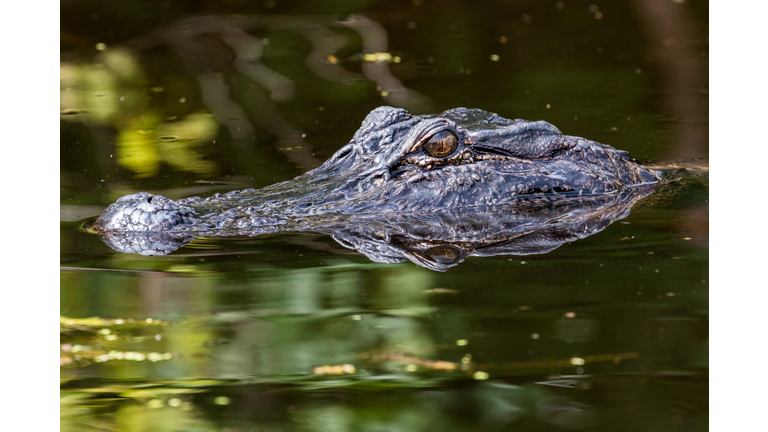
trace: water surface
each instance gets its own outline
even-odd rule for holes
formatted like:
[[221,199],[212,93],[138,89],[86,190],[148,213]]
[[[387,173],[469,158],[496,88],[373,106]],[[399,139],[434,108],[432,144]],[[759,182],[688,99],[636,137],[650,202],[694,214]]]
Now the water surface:
[[[510,429],[701,430],[708,427],[708,78],[707,5],[696,2],[497,2],[479,7],[474,2],[347,2],[304,4],[231,2],[215,7],[155,3],[107,8],[97,1],[61,4],[61,430],[506,430]],[[550,121],[566,134],[586,137],[629,151],[635,158],[681,177],[636,204],[628,215],[595,234],[543,254],[472,257],[443,273],[410,263],[379,264],[319,233],[282,233],[249,238],[202,238],[164,257],[116,253],[82,226],[121,195],[147,190],[173,199],[266,185],[292,178],[320,164],[349,140],[367,113],[381,104],[404,107],[416,114],[435,113],[458,106],[479,107],[507,117]]]

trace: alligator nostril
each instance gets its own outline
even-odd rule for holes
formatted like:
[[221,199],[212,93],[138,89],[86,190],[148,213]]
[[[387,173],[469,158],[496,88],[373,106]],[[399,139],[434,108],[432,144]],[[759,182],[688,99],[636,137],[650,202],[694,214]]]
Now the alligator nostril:
[[152,200],[153,197],[148,197],[147,200],[147,202],[151,204]]

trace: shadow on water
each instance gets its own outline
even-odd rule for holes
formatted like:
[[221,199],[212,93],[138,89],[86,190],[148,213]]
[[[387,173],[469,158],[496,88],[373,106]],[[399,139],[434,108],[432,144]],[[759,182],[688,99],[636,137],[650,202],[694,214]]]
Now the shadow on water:
[[[287,5],[232,2],[213,11],[186,4],[121,5],[109,12],[92,2],[62,3],[61,110],[61,430],[488,430],[531,429],[676,430],[708,427],[708,231],[707,4],[662,2],[502,2],[481,10],[470,3],[416,1],[397,6],[374,2]],[[574,198],[531,212],[522,205],[326,218],[252,237],[179,237],[159,256],[116,253],[97,236],[84,232],[82,220],[96,216],[120,196],[145,190],[174,199],[269,185],[296,177],[328,159],[352,136],[369,110],[386,104],[425,113],[466,105],[516,117],[547,120],[565,132],[621,147],[675,180],[655,188],[585,200]],[[113,245],[136,244],[136,240],[112,238]]]

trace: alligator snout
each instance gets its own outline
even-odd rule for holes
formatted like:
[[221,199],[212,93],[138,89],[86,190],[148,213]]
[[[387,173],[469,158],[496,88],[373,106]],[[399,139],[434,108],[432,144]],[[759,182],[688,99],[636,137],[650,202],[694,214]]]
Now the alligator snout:
[[185,231],[185,227],[191,226],[198,222],[193,209],[178,203],[165,197],[144,192],[140,192],[119,198],[115,203],[109,206],[95,222],[91,228],[98,232],[117,231],[152,232],[159,231]]

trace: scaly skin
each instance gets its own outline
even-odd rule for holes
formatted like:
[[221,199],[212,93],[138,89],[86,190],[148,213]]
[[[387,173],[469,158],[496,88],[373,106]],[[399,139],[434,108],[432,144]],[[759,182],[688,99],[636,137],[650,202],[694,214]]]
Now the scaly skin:
[[[438,115],[414,116],[402,109],[381,106],[370,113],[350,142],[320,167],[294,179],[257,190],[235,191],[206,198],[192,197],[176,201],[143,192],[123,197],[106,209],[93,225],[93,230],[111,238],[128,238],[130,232],[184,238],[206,235],[254,235],[281,230],[317,230],[336,218],[442,211],[471,213],[468,208],[492,208],[523,203],[540,207],[553,206],[562,200],[620,194],[627,189],[642,187],[645,192],[660,180],[659,174],[633,162],[627,153],[593,141],[565,135],[549,123],[504,119],[492,113],[476,109],[457,108]],[[456,149],[441,157],[429,155],[425,142],[443,131],[449,131],[456,139]],[[149,247],[147,254],[167,253],[164,247]],[[123,250],[144,253],[130,247]]]

